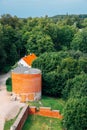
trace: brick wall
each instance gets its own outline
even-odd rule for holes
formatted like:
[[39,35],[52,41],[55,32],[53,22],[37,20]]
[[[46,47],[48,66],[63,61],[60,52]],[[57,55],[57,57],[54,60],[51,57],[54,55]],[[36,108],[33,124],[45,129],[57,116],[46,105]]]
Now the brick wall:
[[62,119],[63,117],[58,110],[51,110],[51,108],[49,107],[40,107],[38,111],[37,108],[35,106],[29,107],[27,104],[22,110],[21,112],[14,123],[11,127],[10,130],[22,130],[22,128],[26,120],[29,115],[34,115],[32,114],[39,115],[49,117]]
[[51,110],[51,108],[49,107],[40,107],[40,109],[38,111],[35,106],[31,106],[33,107],[29,107],[29,114],[34,114],[44,116],[56,118],[62,119],[64,117],[60,114],[59,110]]

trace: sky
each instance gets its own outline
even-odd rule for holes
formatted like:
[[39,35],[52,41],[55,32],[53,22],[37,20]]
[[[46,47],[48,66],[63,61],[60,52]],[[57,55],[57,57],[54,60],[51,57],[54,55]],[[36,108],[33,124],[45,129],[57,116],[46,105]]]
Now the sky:
[[60,14],[87,14],[87,0],[0,0],[0,16],[4,14],[11,14],[12,16],[17,15],[15,16],[23,18],[30,17],[43,17],[47,15],[50,17],[50,16],[54,16]]

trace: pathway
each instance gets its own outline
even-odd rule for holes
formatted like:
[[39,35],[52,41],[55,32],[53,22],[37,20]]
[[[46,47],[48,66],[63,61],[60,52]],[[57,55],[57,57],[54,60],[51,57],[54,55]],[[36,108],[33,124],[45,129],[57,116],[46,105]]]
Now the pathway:
[[4,125],[5,121],[13,118],[17,115],[20,109],[24,104],[23,104],[18,101],[11,101],[11,96],[7,93],[5,83],[7,78],[10,77],[10,72],[4,75],[0,75],[0,130],[4,130]]

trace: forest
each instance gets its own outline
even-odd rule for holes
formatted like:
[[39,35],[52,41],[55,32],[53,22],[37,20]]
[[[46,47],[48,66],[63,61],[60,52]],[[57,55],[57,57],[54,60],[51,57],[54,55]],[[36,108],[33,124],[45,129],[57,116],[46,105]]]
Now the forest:
[[0,17],[0,73],[4,73],[8,72],[15,63],[22,57],[26,55],[31,53],[35,53],[36,54],[38,58],[33,62],[32,66],[41,69],[42,73],[42,81],[43,81],[42,85],[43,91],[42,89],[43,95],[59,98],[63,98],[66,102],[64,110],[64,118],[62,122],[63,127],[67,130],[86,130],[87,128],[87,15],[61,15],[52,17],[48,17],[48,16],[37,18],[39,17],[31,18],[33,17],[25,18],[19,18],[16,16],[12,16],[9,14],[5,14]]

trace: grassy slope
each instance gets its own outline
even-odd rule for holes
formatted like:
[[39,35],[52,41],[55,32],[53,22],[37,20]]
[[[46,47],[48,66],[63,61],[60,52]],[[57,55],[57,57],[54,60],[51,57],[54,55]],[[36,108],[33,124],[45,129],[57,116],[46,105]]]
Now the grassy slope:
[[60,110],[61,113],[63,113],[63,110],[65,103],[62,99],[60,99],[49,97],[43,96],[41,100],[39,101],[29,102],[27,103],[31,106],[35,106],[39,107],[42,106],[47,107],[51,107],[53,111],[54,110]]

